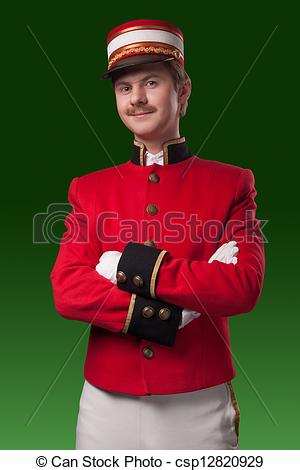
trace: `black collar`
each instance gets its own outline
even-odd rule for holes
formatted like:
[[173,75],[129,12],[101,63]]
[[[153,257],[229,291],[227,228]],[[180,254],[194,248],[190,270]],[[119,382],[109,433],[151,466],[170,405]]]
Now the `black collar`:
[[[181,138],[174,139],[167,141],[163,144],[163,159],[164,165],[175,163],[182,161],[188,158],[192,155],[185,141],[185,137],[179,137]],[[141,142],[134,140],[133,155],[131,160],[135,165],[145,166],[145,161],[144,157],[146,149],[145,144]]]

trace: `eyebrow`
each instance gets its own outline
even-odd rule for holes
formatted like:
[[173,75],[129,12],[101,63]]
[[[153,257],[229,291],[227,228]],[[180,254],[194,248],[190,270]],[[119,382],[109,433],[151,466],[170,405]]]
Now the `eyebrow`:
[[[147,74],[147,75],[143,77],[140,81],[141,82],[146,80],[150,78],[160,78],[160,76],[156,74]],[[122,81],[121,82],[121,78],[119,82],[117,79],[115,84],[116,86],[123,85],[128,85],[132,84],[130,82]]]

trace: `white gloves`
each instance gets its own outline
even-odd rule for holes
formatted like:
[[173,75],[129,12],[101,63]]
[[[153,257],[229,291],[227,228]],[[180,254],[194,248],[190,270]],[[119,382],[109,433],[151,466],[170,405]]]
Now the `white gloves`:
[[109,280],[115,284],[117,283],[116,277],[117,269],[118,264],[121,257],[122,253],[118,251],[107,251],[102,254],[96,267],[96,271],[101,275],[105,277]]
[[[120,258],[122,254],[120,251],[107,251],[102,254],[96,267],[96,271],[101,275],[105,277],[109,280],[115,284],[117,283],[116,276],[117,268]],[[208,262],[209,264],[215,260],[228,264],[231,263],[236,264],[238,260],[236,256],[239,250],[237,246],[236,247],[237,241],[231,241],[224,244],[216,250],[216,251],[211,257]],[[201,313],[192,311],[187,309],[183,309],[182,314],[182,322],[178,329],[181,329],[193,320],[201,315]]]
[[236,245],[237,241],[231,241],[229,242],[224,244],[216,250],[216,251],[209,260],[208,263],[210,263],[215,260],[217,260],[223,262],[227,264],[231,263],[236,264],[238,260],[236,256],[233,256],[238,253],[239,249]]

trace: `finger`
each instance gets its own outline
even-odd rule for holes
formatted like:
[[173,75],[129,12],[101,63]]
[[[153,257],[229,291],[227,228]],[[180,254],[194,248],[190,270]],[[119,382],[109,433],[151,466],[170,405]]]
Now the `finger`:
[[224,244],[218,248],[214,253],[210,259],[211,260],[210,262],[216,259],[216,258],[219,259],[219,255],[224,251],[227,245],[228,244]]
[[238,247],[229,247],[224,254],[227,260],[229,256],[230,257],[231,257],[238,253],[239,251]]
[[220,261],[222,261],[225,257],[225,255],[221,252],[217,254],[215,254],[210,258],[209,262],[211,262],[215,260]]
[[213,254],[213,256],[214,258],[220,254],[224,249],[224,245],[223,245],[217,249]]
[[232,254],[228,254],[226,257],[226,261],[227,263],[231,263],[234,256]]
[[215,257],[214,255],[214,259],[220,262],[226,262],[226,259],[228,255],[230,256],[230,252],[229,254],[227,249],[228,248],[224,248],[223,250],[219,252]]
[[215,252],[213,256],[217,256],[217,259],[220,260],[220,255],[222,256],[226,256],[228,252],[231,253],[233,249],[238,248],[235,246],[237,242],[234,240],[224,244]]
[[232,240],[228,242],[221,245],[211,257],[208,262],[210,263],[214,260],[217,260],[222,262],[226,262],[226,256],[227,258],[229,253],[231,256],[239,251],[238,247],[236,247],[237,242],[234,240]]
[[239,251],[235,249],[232,249],[230,253],[227,253],[226,258],[227,261],[228,259],[230,263],[232,259],[237,253]]

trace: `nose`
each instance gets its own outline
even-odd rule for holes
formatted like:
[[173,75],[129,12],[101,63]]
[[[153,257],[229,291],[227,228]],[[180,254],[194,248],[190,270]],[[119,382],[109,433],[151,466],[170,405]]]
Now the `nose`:
[[130,101],[133,106],[135,106],[141,104],[145,104],[147,101],[147,99],[145,91],[143,86],[136,85],[138,86],[132,86],[132,93],[131,91]]

